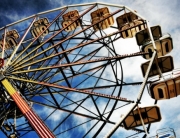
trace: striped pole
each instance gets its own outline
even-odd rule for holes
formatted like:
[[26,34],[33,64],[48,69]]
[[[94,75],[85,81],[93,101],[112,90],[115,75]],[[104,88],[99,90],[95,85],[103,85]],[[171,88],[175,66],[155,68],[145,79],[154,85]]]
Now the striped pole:
[[27,103],[13,87],[7,79],[6,78],[2,80],[1,81],[1,82],[5,88],[17,105],[21,111],[23,115],[27,118],[29,122],[34,129],[41,138],[55,138],[54,134],[53,134],[40,118],[35,114],[31,108]]

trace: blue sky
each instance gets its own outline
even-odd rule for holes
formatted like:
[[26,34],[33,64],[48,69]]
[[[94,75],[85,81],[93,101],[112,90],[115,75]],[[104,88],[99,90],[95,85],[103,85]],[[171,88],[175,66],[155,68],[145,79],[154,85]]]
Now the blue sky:
[[[170,33],[173,40],[173,44],[174,48],[170,55],[173,56],[175,68],[180,68],[180,63],[179,61],[180,57],[179,53],[180,47],[179,48],[180,34],[180,23],[179,25],[180,19],[179,7],[180,1],[178,0],[153,0],[149,1],[145,0],[103,0],[100,2],[123,5],[127,6],[135,10],[146,19],[148,20],[150,25],[152,26],[156,25],[160,25],[163,33]],[[67,5],[87,3],[94,2],[98,1],[82,0],[84,1],[74,0],[28,0],[30,1],[24,0],[18,0],[14,1],[10,0],[0,0],[0,28],[6,25],[24,18],[37,13]],[[180,104],[179,99],[180,101],[180,96],[167,100],[159,101],[158,104],[160,106],[162,113],[162,121],[152,126],[151,132],[150,136],[155,134],[155,129],[161,129],[159,128],[169,127],[174,128],[178,137],[180,137],[180,125],[179,127],[180,119],[180,109],[179,111]],[[124,66],[133,66],[133,69],[128,72],[124,72],[127,77],[133,80],[137,81],[140,74],[134,74],[135,70],[139,70],[139,66],[135,63],[127,64],[124,60]],[[149,94],[143,94],[142,104],[148,105],[154,103],[150,99]],[[122,50],[119,50],[119,54],[124,54],[127,52],[129,52],[126,47],[123,47]],[[128,45],[132,45],[136,42],[133,40],[128,40]],[[118,136],[118,131],[114,137]],[[124,131],[120,133],[129,133]],[[3,134],[1,134],[0,137],[3,138]],[[125,40],[122,40],[122,43],[124,43]],[[144,61],[140,59],[141,63]]]

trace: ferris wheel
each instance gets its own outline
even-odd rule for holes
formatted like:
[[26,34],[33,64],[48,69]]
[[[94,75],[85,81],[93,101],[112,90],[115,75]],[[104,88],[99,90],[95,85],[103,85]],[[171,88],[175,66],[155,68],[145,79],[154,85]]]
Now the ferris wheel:
[[[173,61],[172,57],[167,57],[159,58],[153,62],[156,57],[156,45],[159,52],[158,57],[164,56],[172,50],[172,40],[170,36],[162,36],[161,30],[160,26],[149,27],[148,22],[136,12],[125,6],[102,3],[90,3],[86,4],[71,5],[36,14],[1,28],[0,32],[1,36],[0,46],[1,46],[0,64],[1,70],[0,76],[1,86],[0,99],[1,105],[0,119],[1,131],[9,138],[20,137],[37,136],[46,138],[61,137],[103,137],[115,126],[116,126],[110,134],[112,136],[118,128],[127,131],[126,137],[142,134],[146,136],[150,128],[151,123],[161,121],[161,116],[159,107],[150,105],[144,108],[139,108],[139,104],[144,92],[145,86],[149,85],[148,77],[154,76],[159,74],[173,70]],[[122,65],[124,60],[127,62],[136,62],[138,57],[150,60],[142,64],[140,70],[142,69],[142,75],[141,80],[133,80],[126,76],[124,72],[129,69]],[[135,38],[136,36],[138,51],[132,51],[131,53],[119,54],[119,45],[121,41]],[[162,90],[159,97],[155,94],[151,94],[154,99],[162,98]],[[146,125],[148,125],[147,129],[138,126]],[[117,123],[117,115],[121,122]],[[125,43],[123,45],[128,49],[128,45]],[[153,66],[153,71],[150,66]],[[136,91],[131,92],[132,89]]]

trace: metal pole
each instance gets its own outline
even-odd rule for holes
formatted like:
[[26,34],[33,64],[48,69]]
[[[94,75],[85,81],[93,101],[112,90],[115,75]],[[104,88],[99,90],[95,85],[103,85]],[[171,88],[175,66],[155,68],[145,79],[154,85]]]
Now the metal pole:
[[144,122],[142,118],[141,113],[139,109],[139,108],[138,104],[137,107],[140,118],[142,124],[146,134],[148,136],[147,130],[145,126]]
[[127,115],[125,115],[120,119],[122,120],[118,120],[120,121],[115,124],[115,125],[110,131],[104,138],[110,138],[112,135],[118,128],[125,119],[135,107],[136,107],[137,103],[132,104],[132,107],[130,109],[126,114]]
[[156,52],[155,50],[151,59],[147,70],[145,76],[144,80],[141,86],[141,87],[138,98],[137,97],[137,101],[138,103],[141,99],[145,86],[146,83],[150,72],[151,67],[156,56]]
[[3,43],[2,52],[2,60],[4,57],[4,53],[6,42],[6,36],[7,28],[5,28],[4,33]]

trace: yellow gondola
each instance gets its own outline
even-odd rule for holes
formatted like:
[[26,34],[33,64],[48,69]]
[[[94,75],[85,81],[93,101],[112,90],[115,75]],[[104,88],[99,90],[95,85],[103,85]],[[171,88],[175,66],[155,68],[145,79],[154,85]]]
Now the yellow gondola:
[[163,80],[161,81],[155,82],[151,84],[149,90],[150,88],[151,97],[154,99],[158,100],[169,99],[174,97],[178,97],[176,96],[180,95],[180,76],[175,76],[167,80]]
[[[67,25],[68,27],[64,30],[67,32],[73,31],[74,30],[81,25],[80,22],[80,18],[78,21],[77,19],[79,16],[79,12],[76,10],[72,10],[74,11],[70,11],[63,15],[63,19],[62,26],[64,29]],[[75,19],[76,21],[73,23],[72,23]],[[70,24],[72,25],[69,25]]]
[[[173,44],[171,36],[168,34],[166,35],[165,35],[159,39],[160,40],[155,41],[155,43],[157,50],[157,55],[158,57],[163,56],[171,52],[173,48]],[[147,44],[142,46],[141,50],[142,52],[146,52],[150,53],[142,56],[146,59],[150,59],[151,58],[154,51],[154,49],[152,44],[151,42]]]
[[126,13],[116,18],[117,23],[118,27],[118,29],[122,31],[121,34],[122,38],[130,38],[134,37],[136,33],[146,28],[145,22],[143,20],[139,19],[138,20],[138,16],[131,12],[127,13]]
[[[171,56],[165,56],[157,58],[157,62],[160,69],[162,73],[165,73],[173,70],[174,68],[173,57]],[[151,77],[159,74],[158,68],[156,64],[156,63],[155,59],[152,64],[151,69],[149,73],[149,77]],[[150,61],[148,61],[146,62],[142,64],[141,63],[141,68],[143,76],[144,77],[147,71]]]
[[[159,122],[161,119],[161,115],[160,110],[158,106],[149,106],[147,107],[139,108],[141,115],[141,116],[143,120],[144,124],[148,124],[156,122]],[[126,129],[130,129],[138,126],[141,126],[142,124],[138,110],[139,109],[136,109],[130,113],[125,119],[123,122],[124,126]]]
[[[106,7],[102,8],[101,8],[97,10],[92,12],[91,14],[92,24],[94,24],[101,20],[103,20],[102,22],[99,23],[93,26],[93,28],[95,31],[102,30],[103,30],[109,27],[114,24],[114,20],[113,16],[110,16],[110,12],[108,8]],[[106,19],[104,20],[102,19]],[[111,17],[108,17],[109,16]]]
[[42,18],[38,20],[33,23],[33,26],[31,30],[31,34],[32,34],[34,38],[38,36],[43,32],[42,36],[44,36],[48,34],[49,32],[48,28],[46,31],[44,31],[47,27],[49,24],[49,22],[47,18]]
[[[136,39],[138,46],[141,46],[146,44],[150,42],[151,41],[148,29],[147,28],[143,30],[142,30],[137,33],[136,33],[135,37],[136,35]],[[159,25],[154,26],[150,27],[152,34],[154,40],[157,40],[162,37],[162,33],[161,28]]]
[[[18,30],[13,29],[15,30],[11,30],[7,32],[6,33],[5,43],[5,47],[4,48],[7,49],[17,46],[17,39],[20,37],[17,31]],[[4,34],[2,34],[2,38],[3,37],[0,41],[0,47],[2,50],[4,42]]]

